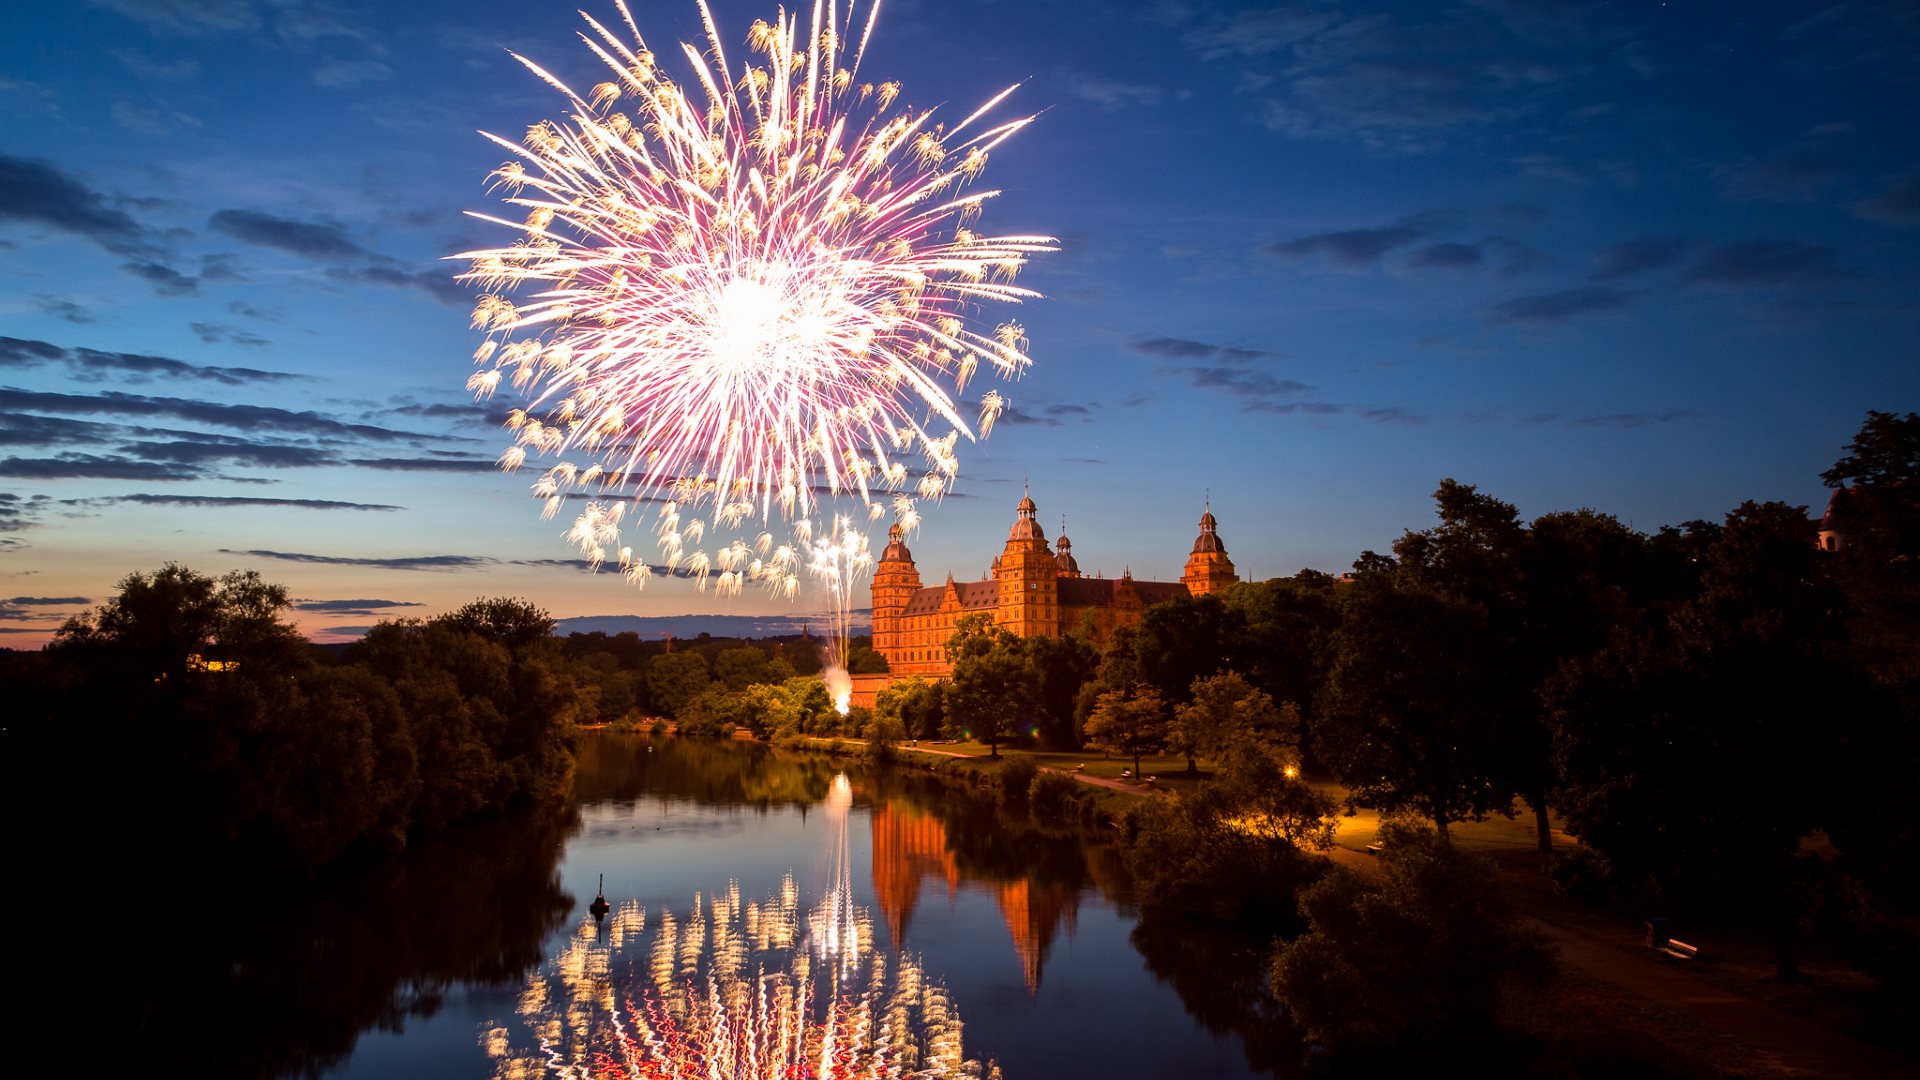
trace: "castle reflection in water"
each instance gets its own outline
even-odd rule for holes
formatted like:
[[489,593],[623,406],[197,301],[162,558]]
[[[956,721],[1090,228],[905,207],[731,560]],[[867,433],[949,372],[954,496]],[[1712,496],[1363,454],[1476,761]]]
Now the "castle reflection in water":
[[[964,878],[950,846],[947,828],[937,816],[904,807],[896,800],[879,805],[872,811],[872,854],[875,897],[895,950],[900,951],[920,897],[923,883],[929,878],[944,882],[949,903],[956,897]],[[1029,994],[1037,994],[1047,953],[1062,927],[1071,939],[1078,910],[1078,890],[1058,883],[1038,883],[1024,877],[1013,881],[979,883],[991,892],[1009,930]]]

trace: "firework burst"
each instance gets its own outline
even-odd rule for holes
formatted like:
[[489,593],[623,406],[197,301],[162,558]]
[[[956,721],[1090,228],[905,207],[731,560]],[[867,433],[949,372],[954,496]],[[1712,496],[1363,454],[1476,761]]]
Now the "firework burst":
[[566,119],[535,124],[521,142],[487,136],[514,156],[492,176],[522,220],[473,215],[524,232],[516,244],[457,255],[472,262],[463,279],[485,288],[473,321],[485,334],[468,387],[484,397],[506,384],[524,400],[507,420],[516,440],[500,459],[506,469],[547,462],[534,490],[552,515],[576,489],[593,493],[569,536],[596,563],[614,555],[638,584],[648,570],[620,540],[623,499],[672,501],[675,516],[703,503],[715,527],[809,514],[822,498],[855,497],[872,514],[914,515],[912,499],[944,495],[957,475],[956,440],[986,434],[1007,402],[988,392],[971,424],[956,399],[980,367],[1014,377],[1029,365],[1023,328],[1010,320],[983,332],[972,321],[981,305],[1037,297],[1012,281],[1030,255],[1053,249],[1046,236],[982,236],[970,226],[994,191],[968,189],[994,148],[1033,119],[989,120],[1012,87],[955,123],[899,104],[899,84],[862,81],[860,67],[880,5],[816,0],[809,20],[785,12],[750,29],[748,60],[733,65],[705,0],[699,0],[707,47],[679,46],[693,72],[692,93],[668,77],[622,0],[615,0],[625,36],[587,15],[582,39],[613,75],[583,96],[526,58],[515,57],[569,101]]

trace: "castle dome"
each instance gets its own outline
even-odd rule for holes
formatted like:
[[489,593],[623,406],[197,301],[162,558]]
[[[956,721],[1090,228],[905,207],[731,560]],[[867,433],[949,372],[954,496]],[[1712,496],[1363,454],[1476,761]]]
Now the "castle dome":
[[888,531],[888,544],[881,556],[880,562],[913,562],[913,556],[904,542],[904,532],[900,524],[894,523]]
[[1217,521],[1208,508],[1199,521],[1200,533],[1194,543],[1192,550],[1193,554],[1216,553],[1226,553],[1226,548],[1217,533]]
[[1055,543],[1056,553],[1055,562],[1056,570],[1061,576],[1079,577],[1081,573],[1076,561],[1071,552],[1071,542],[1063,530]]
[[1023,493],[1023,497],[1017,507],[1017,517],[1010,530],[1008,537],[1009,541],[1026,540],[1036,540],[1045,541],[1044,532],[1036,518],[1037,508],[1029,494]]

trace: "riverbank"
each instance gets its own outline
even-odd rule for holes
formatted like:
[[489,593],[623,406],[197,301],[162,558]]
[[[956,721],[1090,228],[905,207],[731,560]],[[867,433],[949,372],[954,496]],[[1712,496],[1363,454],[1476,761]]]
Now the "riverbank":
[[[1771,940],[1754,928],[1735,926],[1688,929],[1704,945],[1699,959],[1682,961],[1647,947],[1639,920],[1616,911],[1582,908],[1557,894],[1546,874],[1531,815],[1455,824],[1454,845],[1487,857],[1498,868],[1501,893],[1523,921],[1556,948],[1564,977],[1514,1018],[1523,1035],[1558,1052],[1625,1064],[1642,1063],[1674,1076],[1811,1077],[1907,1077],[1920,1065],[1860,1038],[1871,980],[1852,969],[1834,949],[1807,949],[1801,965],[1807,980],[1791,987],[1771,979]],[[1142,758],[1140,778],[1131,775],[1132,761],[1091,754],[1000,749],[995,759],[983,743],[937,742],[894,747],[899,763],[957,777],[968,785],[980,785],[1008,757],[1029,756],[1042,768],[1073,776],[1092,790],[1100,816],[1115,821],[1136,801],[1191,791],[1210,776],[1209,762],[1190,775],[1183,757]],[[1379,865],[1367,848],[1377,842],[1382,820],[1377,811],[1360,809],[1339,819],[1330,856],[1338,864],[1369,874]],[[860,739],[807,740],[804,748],[851,755],[867,753]],[[1551,820],[1556,851],[1578,845]],[[1343,788],[1316,780],[1314,785],[1344,800]]]

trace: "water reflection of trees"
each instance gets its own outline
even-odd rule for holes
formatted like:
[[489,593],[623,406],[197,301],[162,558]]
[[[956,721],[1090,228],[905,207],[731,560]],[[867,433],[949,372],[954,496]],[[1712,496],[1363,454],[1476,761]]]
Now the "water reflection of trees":
[[144,1065],[176,1066],[201,1076],[315,1075],[344,1061],[367,1029],[401,1030],[410,1018],[434,1015],[450,989],[462,985],[512,986],[542,959],[542,943],[574,903],[559,887],[556,863],[574,819],[569,815],[549,814],[470,826],[374,867],[343,872],[313,884],[300,896],[252,894],[235,882],[215,891],[180,890],[153,879],[142,903],[121,913],[140,934],[139,974],[105,997],[109,1008],[122,1009]]
[[1181,916],[1148,915],[1135,927],[1129,939],[1145,960],[1149,973],[1175,990],[1189,1015],[1209,1032],[1239,1036],[1249,1063],[1255,1069],[1285,1075],[1301,1072],[1301,1033],[1267,991],[1268,968],[1273,946],[1272,933],[1198,922]]
[[789,806],[811,809],[827,797],[834,777],[845,767],[818,756],[780,753],[762,744],[741,741],[686,738],[655,739],[604,732],[583,737],[575,784],[575,796],[578,802],[629,802],[641,799],[686,800],[706,805],[766,808]]

